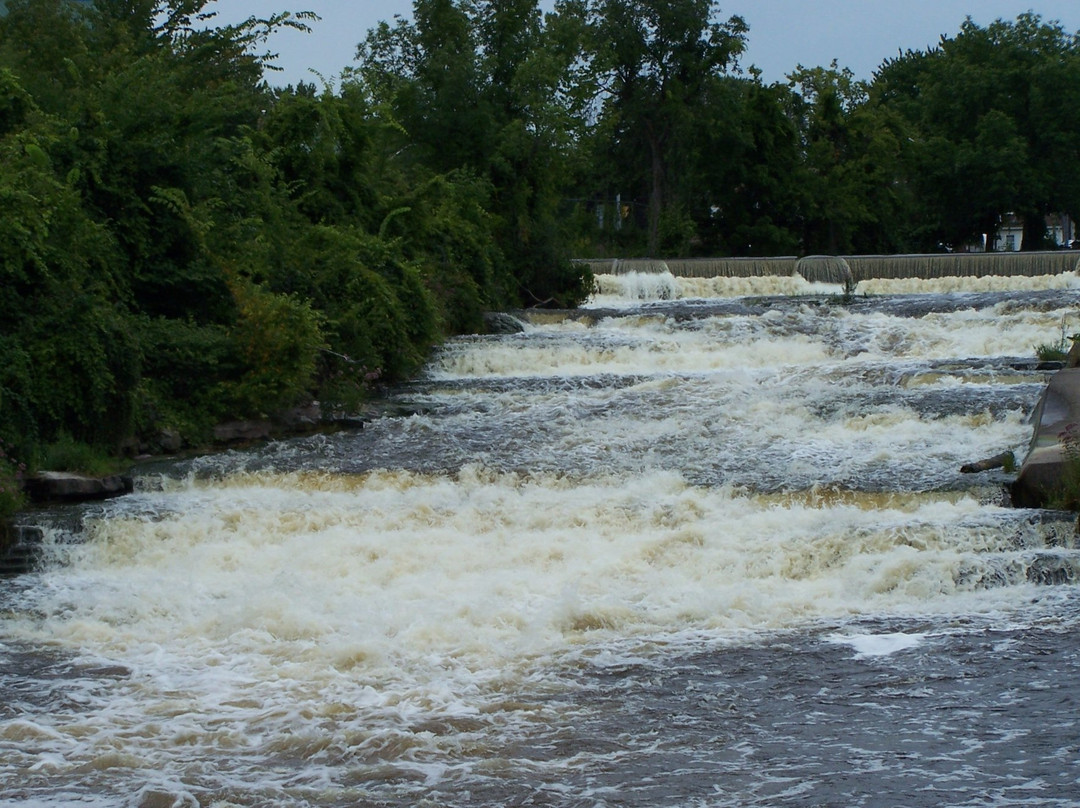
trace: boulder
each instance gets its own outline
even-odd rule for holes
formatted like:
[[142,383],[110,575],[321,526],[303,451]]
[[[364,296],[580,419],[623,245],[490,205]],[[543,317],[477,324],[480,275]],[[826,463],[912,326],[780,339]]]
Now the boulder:
[[520,333],[525,330],[524,325],[522,321],[509,314],[501,312],[486,312],[484,316],[485,327],[488,334],[507,334]]
[[272,421],[276,427],[291,432],[311,431],[317,429],[324,419],[319,401],[312,401],[305,405],[292,408],[274,414]]
[[1080,368],[1066,367],[1052,376],[1031,418],[1034,431],[1027,455],[1011,488],[1012,503],[1019,507],[1046,507],[1050,505],[1066,505],[1071,496],[1067,490],[1070,484],[1080,483],[1080,384]]
[[213,436],[216,443],[226,444],[245,443],[269,439],[272,431],[272,422],[268,419],[255,419],[226,422],[216,425],[213,430]]
[[44,471],[27,478],[24,485],[27,494],[34,502],[69,502],[104,499],[130,493],[133,489],[133,479],[125,475],[110,475],[102,477],[94,477],[68,472]]
[[177,430],[169,428],[162,428],[157,435],[157,445],[161,451],[171,454],[179,452],[183,447],[184,443],[181,435]]

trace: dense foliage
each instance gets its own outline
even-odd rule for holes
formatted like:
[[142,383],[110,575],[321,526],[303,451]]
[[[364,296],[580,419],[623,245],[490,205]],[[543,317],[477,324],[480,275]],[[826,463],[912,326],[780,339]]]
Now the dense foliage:
[[[449,332],[482,329],[482,311],[522,303],[512,261],[527,251],[496,211],[497,188],[482,166],[394,158],[407,141],[404,126],[356,81],[336,92],[308,86],[271,89],[260,50],[269,34],[282,26],[303,27],[310,14],[285,14],[215,29],[206,0],[96,0],[11,0],[0,25],[0,434],[12,456],[37,461],[53,445],[74,440],[112,451],[169,430],[197,443],[218,421],[268,414],[318,397],[326,407],[355,407],[378,381],[401,379],[416,369],[436,341]],[[581,298],[582,280],[553,243],[529,269],[533,277],[551,274],[544,292],[571,305]]]
[[724,20],[712,0],[561,0],[545,15],[536,0],[414,0],[414,18],[377,26],[359,45],[356,64],[335,85],[274,88],[266,38],[281,27],[305,28],[311,13],[284,13],[216,27],[211,0],[10,0],[0,22],[0,435],[9,456],[34,462],[49,445],[72,440],[111,450],[169,429],[196,442],[219,420],[270,413],[315,398],[347,410],[380,382],[404,378],[448,334],[480,330],[484,310],[523,305],[575,306],[589,291],[590,278],[569,257],[656,255],[756,255],[929,250],[992,234],[1007,211],[1025,218],[1025,248],[1044,244],[1046,214],[1080,214],[1080,48],[1077,37],[1031,14],[983,29],[968,21],[937,47],[887,60],[869,83],[836,66],[794,69],[787,82],[768,84],[737,66],[751,32],[737,15]]

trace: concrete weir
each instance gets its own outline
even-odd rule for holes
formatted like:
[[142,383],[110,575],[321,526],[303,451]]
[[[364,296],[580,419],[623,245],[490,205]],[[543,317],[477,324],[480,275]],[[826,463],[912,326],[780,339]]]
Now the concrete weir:
[[810,256],[691,258],[581,259],[594,274],[669,273],[676,277],[699,278],[788,276],[797,273],[810,282],[841,283],[873,279],[1052,275],[1080,271],[1080,252],[1067,250],[1039,252],[955,253],[890,255]]

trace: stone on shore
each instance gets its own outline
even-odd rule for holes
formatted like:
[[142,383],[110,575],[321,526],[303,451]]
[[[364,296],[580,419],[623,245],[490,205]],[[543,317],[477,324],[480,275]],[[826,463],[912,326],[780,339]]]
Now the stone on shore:
[[227,422],[216,425],[213,430],[213,436],[216,443],[227,444],[247,443],[256,441],[270,439],[274,424],[268,419],[255,419]]
[[110,475],[102,477],[94,477],[67,472],[44,471],[29,477],[25,482],[25,491],[33,502],[68,502],[103,499],[130,493],[133,489],[133,479],[125,475]]

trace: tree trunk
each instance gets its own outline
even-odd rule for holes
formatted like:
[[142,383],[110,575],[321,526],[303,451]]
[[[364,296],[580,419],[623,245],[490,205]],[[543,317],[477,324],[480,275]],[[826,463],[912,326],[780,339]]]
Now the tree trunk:
[[1048,245],[1047,231],[1044,217],[1037,213],[1025,213],[1023,217],[1024,222],[1021,251],[1033,251],[1046,249]]
[[648,240],[647,249],[649,257],[657,257],[659,253],[659,225],[663,202],[662,195],[662,186],[663,170],[658,148],[655,143],[651,143],[652,149],[652,168],[651,172],[652,184],[650,195],[648,214]]
[[650,123],[647,130],[651,156],[651,186],[648,215],[648,238],[647,249],[649,257],[659,257],[659,228],[663,205],[664,168],[663,155],[663,136],[656,133]]

